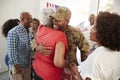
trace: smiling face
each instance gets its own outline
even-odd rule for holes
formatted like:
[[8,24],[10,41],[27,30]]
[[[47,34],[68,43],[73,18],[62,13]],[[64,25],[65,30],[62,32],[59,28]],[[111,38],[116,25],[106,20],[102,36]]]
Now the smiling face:
[[65,20],[59,20],[53,19],[53,28],[57,30],[64,31],[64,29],[65,29],[67,25],[67,21]]
[[91,29],[90,34],[90,40],[97,42],[95,41],[97,41],[96,36],[96,31],[95,26]]

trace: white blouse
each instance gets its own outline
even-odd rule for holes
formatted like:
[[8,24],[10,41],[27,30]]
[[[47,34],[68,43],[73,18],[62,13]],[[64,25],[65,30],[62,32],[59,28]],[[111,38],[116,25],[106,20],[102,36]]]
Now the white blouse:
[[86,60],[80,64],[80,68],[78,69],[82,72],[80,74],[84,80],[86,77],[89,77],[93,80],[119,80],[120,78],[120,52],[116,51],[112,51],[102,46],[100,47],[99,47],[91,54],[90,54]]
[[112,51],[102,46],[100,47],[97,49],[96,48],[96,53],[98,53],[95,58],[92,69],[92,74],[91,72],[90,78],[93,80],[120,80],[120,50],[119,52],[117,51]]

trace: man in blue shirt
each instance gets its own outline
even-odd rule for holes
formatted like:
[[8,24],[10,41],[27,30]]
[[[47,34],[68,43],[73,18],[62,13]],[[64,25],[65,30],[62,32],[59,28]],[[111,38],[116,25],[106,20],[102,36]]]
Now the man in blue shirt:
[[20,24],[17,26],[11,29],[8,34],[7,39],[7,45],[8,51],[9,63],[10,71],[11,75],[10,75],[12,80],[30,80],[31,68],[30,64],[31,50],[30,42],[31,40],[31,35],[28,29],[30,26],[31,21],[32,23],[32,16],[27,12],[22,12],[20,15]]

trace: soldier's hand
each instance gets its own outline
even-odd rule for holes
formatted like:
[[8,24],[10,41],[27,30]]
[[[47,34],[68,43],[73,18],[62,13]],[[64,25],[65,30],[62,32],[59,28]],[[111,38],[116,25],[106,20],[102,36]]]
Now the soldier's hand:
[[78,68],[76,64],[72,62],[70,65],[70,69],[73,73],[73,74],[77,75],[75,74],[79,73],[78,70]]

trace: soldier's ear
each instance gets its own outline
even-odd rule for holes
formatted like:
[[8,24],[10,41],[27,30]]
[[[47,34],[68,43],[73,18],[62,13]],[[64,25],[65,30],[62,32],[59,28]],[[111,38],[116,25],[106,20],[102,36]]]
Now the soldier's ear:
[[66,20],[68,25],[69,22],[69,19]]
[[68,24],[69,22],[69,20],[65,20],[65,24]]

